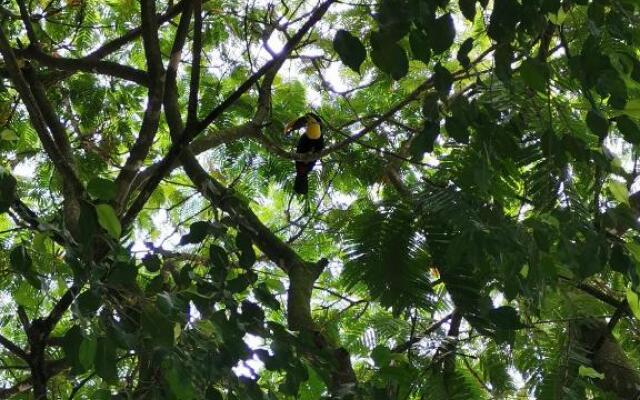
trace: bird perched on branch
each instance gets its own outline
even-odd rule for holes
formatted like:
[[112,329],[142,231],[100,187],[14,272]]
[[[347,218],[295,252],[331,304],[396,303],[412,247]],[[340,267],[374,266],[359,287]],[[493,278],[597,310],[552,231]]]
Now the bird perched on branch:
[[[324,140],[322,130],[322,121],[315,113],[306,113],[305,115],[295,120],[288,123],[285,127],[285,134],[304,127],[305,129],[304,133],[299,139],[297,144],[296,153],[302,154],[306,154],[314,152],[320,152],[324,146]],[[294,189],[297,194],[307,194],[308,190],[308,175],[315,165],[317,160],[310,161],[296,161],[296,175],[294,183]]]

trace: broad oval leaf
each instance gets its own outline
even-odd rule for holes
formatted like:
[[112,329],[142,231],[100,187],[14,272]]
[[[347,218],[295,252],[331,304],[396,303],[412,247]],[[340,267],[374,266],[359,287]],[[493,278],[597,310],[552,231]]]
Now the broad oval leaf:
[[116,184],[112,181],[107,179],[101,178],[94,178],[88,183],[87,188],[88,193],[95,198],[101,200],[105,201],[109,201],[115,198],[117,191]]
[[476,13],[476,0],[459,0],[459,7],[464,17],[468,20],[472,22],[474,21]]
[[236,237],[236,245],[240,251],[239,263],[242,268],[249,269],[254,264],[256,260],[256,256],[251,238],[247,233],[241,230],[238,233]]
[[519,329],[525,326],[521,322],[516,309],[510,306],[500,306],[502,307],[495,308],[489,311],[489,318],[499,329],[512,330]]
[[7,171],[4,168],[0,167],[0,214],[6,212],[10,207],[16,198],[16,187],[17,183],[15,178]]
[[640,144],[640,129],[636,123],[629,117],[625,115],[622,115],[615,118],[616,125],[618,129],[626,141],[633,144]]
[[587,125],[591,131],[595,134],[602,140],[607,136],[610,124],[609,121],[598,112],[594,110],[589,110],[587,114],[586,121]]
[[409,38],[409,42],[413,58],[421,61],[426,64],[428,64],[431,56],[431,52],[427,36],[421,31],[416,29],[412,29],[410,33]]
[[102,337],[103,338],[98,338],[95,352],[94,363],[96,374],[109,383],[114,383],[118,381],[117,360],[115,350],[115,346],[109,339]]
[[371,38],[372,51],[371,54],[372,59],[375,65],[385,72],[389,74],[394,80],[398,80],[404,77],[408,72],[409,62],[405,51],[402,47],[392,40],[386,37],[379,32],[373,32]]
[[358,73],[360,72],[360,68],[366,57],[366,49],[360,40],[349,32],[345,30],[339,29],[333,40],[333,47],[336,52],[344,64],[354,71]]
[[468,55],[471,50],[472,50],[473,46],[473,38],[468,38],[461,44],[458,52],[456,57],[459,62],[463,68],[470,68],[471,61]]
[[626,296],[627,302],[633,314],[636,319],[640,320],[640,297],[636,292],[629,288],[627,288],[626,292]]
[[454,78],[450,71],[439,63],[434,67],[434,76],[433,74],[434,85],[440,96],[440,98],[444,99],[448,96],[452,86]]
[[104,228],[110,236],[117,240],[121,237],[121,225],[119,220],[113,207],[107,204],[99,204],[95,206],[97,215],[98,222],[102,228]]
[[531,58],[522,62],[519,71],[521,77],[529,87],[539,92],[546,92],[550,73],[547,64],[536,59],[531,59]]
[[455,40],[456,32],[452,17],[450,13],[447,13],[438,18],[436,18],[429,30],[430,34],[430,43],[435,55],[436,54],[440,54],[449,49]]

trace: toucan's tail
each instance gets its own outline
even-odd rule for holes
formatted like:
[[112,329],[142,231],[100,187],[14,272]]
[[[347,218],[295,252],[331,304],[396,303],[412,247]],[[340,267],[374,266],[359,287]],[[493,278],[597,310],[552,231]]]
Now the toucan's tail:
[[303,173],[299,172],[296,175],[294,183],[294,188],[295,192],[299,194],[306,195],[308,192],[308,173],[306,172]]

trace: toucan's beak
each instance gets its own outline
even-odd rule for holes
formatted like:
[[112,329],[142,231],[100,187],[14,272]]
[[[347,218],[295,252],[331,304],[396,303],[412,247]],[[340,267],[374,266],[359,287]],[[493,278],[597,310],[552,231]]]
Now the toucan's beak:
[[284,128],[284,133],[287,134],[291,132],[293,125],[295,121],[290,121],[292,122],[287,123]]

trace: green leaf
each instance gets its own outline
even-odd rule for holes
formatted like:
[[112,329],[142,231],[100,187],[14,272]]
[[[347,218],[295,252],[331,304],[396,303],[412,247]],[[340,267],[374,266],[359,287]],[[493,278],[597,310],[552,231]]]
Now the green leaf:
[[17,183],[14,177],[7,171],[4,168],[0,167],[0,214],[8,211],[11,205],[16,199],[16,187]]
[[210,232],[210,228],[211,224],[207,221],[198,221],[191,224],[189,228],[189,233],[181,238],[180,244],[194,244],[201,243],[206,237]]
[[596,135],[602,140],[607,136],[610,124],[608,120],[605,118],[598,112],[594,110],[589,110],[587,114],[586,121],[587,125],[592,132]]
[[396,42],[403,38],[409,31],[411,23],[409,10],[401,3],[399,3],[395,0],[382,0],[378,2],[376,17],[380,31],[392,41]]
[[640,99],[634,99],[627,101],[627,102],[624,109],[624,113],[629,116],[636,119],[640,119]]
[[375,363],[377,367],[381,368],[387,366],[390,362],[393,354],[389,348],[383,345],[379,345],[373,349],[371,353],[371,357]]
[[464,17],[468,20],[472,22],[474,21],[476,12],[476,0],[459,0],[459,7]]
[[151,272],[155,272],[159,271],[160,268],[162,263],[158,255],[154,254],[147,254],[142,260],[143,264],[148,271]]
[[175,308],[174,301],[171,294],[167,292],[157,293],[155,303],[158,310],[164,315],[168,317],[174,314]]
[[97,291],[90,289],[85,291],[78,296],[75,301],[79,312],[83,317],[93,317],[98,309],[102,305],[101,297]]
[[115,350],[115,346],[108,338],[102,337],[97,340],[94,362],[96,374],[107,382],[114,383],[118,382],[117,363]]
[[214,268],[225,270],[228,268],[229,262],[229,258],[226,251],[221,247],[214,244],[209,247],[209,258]]
[[97,342],[94,337],[83,337],[82,341],[79,348],[78,359],[82,367],[85,371],[93,368],[94,364],[94,359],[96,354]]
[[239,231],[236,237],[236,245],[240,251],[239,264],[242,268],[248,269],[252,267],[256,260],[256,255],[253,246],[251,238],[247,233],[243,231]]
[[435,65],[433,78],[434,80],[434,85],[440,96],[440,98],[444,99],[448,97],[450,91],[453,83],[453,76],[448,69],[444,67],[439,63]]
[[164,315],[154,306],[145,306],[142,311],[141,318],[143,330],[156,346],[170,348],[174,346],[175,335],[174,330],[174,323]]
[[640,320],[640,298],[636,292],[629,288],[627,288],[626,291],[626,298],[630,308],[633,314],[636,319]]
[[529,87],[539,92],[546,92],[547,88],[547,84],[550,74],[547,64],[537,59],[531,59],[531,58],[522,62],[519,71],[521,77]]
[[360,72],[360,68],[366,57],[366,49],[360,40],[347,31],[340,29],[336,34],[333,40],[333,47],[336,52],[344,64],[354,71],[358,73]]
[[232,293],[240,293],[246,290],[251,284],[255,282],[257,278],[256,274],[251,271],[247,272],[227,282],[226,288]]
[[461,44],[458,52],[456,57],[463,68],[469,68],[471,61],[468,55],[471,50],[472,50],[473,46],[473,38],[468,38]]
[[123,287],[136,287],[136,280],[138,272],[137,266],[131,262],[116,262],[113,266],[109,274],[107,281],[110,285],[114,286]]
[[626,141],[633,144],[640,144],[640,130],[637,124],[629,117],[625,115],[622,115],[615,118],[616,126],[617,124],[618,129]]
[[601,373],[590,367],[585,366],[580,364],[578,372],[580,377],[586,377],[594,379],[605,379],[605,374]]
[[495,0],[494,2],[487,32],[490,38],[501,44],[511,43],[515,35],[517,23],[521,20],[520,16],[521,6],[516,0]]
[[71,365],[75,374],[81,373],[84,370],[79,358],[80,349],[83,339],[83,334],[82,330],[78,325],[74,325],[67,331],[62,339],[62,347],[65,353],[65,358]]
[[540,11],[546,14],[549,13],[557,13],[559,10],[561,5],[560,0],[543,0],[540,9]]
[[445,128],[449,137],[453,138],[456,142],[460,143],[469,144],[469,132],[466,125],[465,121],[460,118],[456,116],[446,117]]
[[433,151],[435,142],[439,134],[439,123],[435,123],[430,121],[425,121],[423,128],[419,134],[412,140],[410,147],[410,152],[414,160],[421,160],[424,154],[425,153],[429,153]]
[[280,310],[280,303],[277,299],[269,290],[264,283],[253,288],[253,292],[257,300],[271,309],[276,311]]
[[414,59],[421,61],[426,64],[430,62],[431,52],[429,45],[427,36],[421,31],[416,29],[411,29],[409,37],[409,42],[412,54]]
[[621,203],[629,205],[629,193],[627,188],[625,184],[619,181],[611,180],[608,185],[608,187],[612,194],[615,200]]
[[15,141],[19,140],[19,136],[13,130],[5,128],[0,131],[0,140],[7,141]]
[[42,284],[38,277],[36,272],[33,268],[32,260],[25,246],[19,245],[12,250],[10,254],[10,261],[13,269],[26,279],[30,285],[37,289],[41,288]]
[[99,389],[92,394],[92,399],[97,400],[109,400],[113,399],[111,391],[108,389]]
[[513,51],[507,42],[497,47],[494,53],[495,72],[497,77],[503,82],[509,82],[511,78],[512,73],[511,64],[513,60]]
[[10,259],[13,269],[23,275],[24,275],[32,271],[32,260],[25,246],[19,245],[12,249],[10,255]]
[[189,373],[182,367],[175,362],[171,362],[170,367],[163,370],[163,375],[168,384],[169,388],[174,396],[175,399],[186,400],[195,399],[196,397]]
[[599,26],[604,24],[605,18],[605,10],[604,3],[595,1],[597,2],[592,2],[589,6],[587,10],[587,16],[595,25]]
[[95,206],[97,215],[98,222],[102,228],[104,228],[110,236],[117,240],[121,237],[121,225],[119,220],[113,207],[107,204],[99,204]]
[[524,326],[519,319],[517,311],[511,306],[503,306],[501,307],[495,308],[489,311],[489,318],[499,329],[510,330],[520,329]]
[[612,270],[619,272],[626,275],[634,268],[634,264],[632,259],[630,257],[626,252],[624,247],[619,244],[616,244],[612,247],[609,262]]
[[456,35],[456,31],[451,14],[447,13],[436,19],[435,20],[430,27],[430,43],[435,55],[439,54],[449,49],[453,43]]
[[95,234],[98,229],[98,221],[95,207],[86,201],[80,201],[80,217],[78,223],[79,236],[78,239],[86,250],[92,250],[93,239]]
[[371,36],[371,44],[372,48],[371,57],[375,65],[383,71],[389,74],[394,80],[398,80],[404,77],[408,72],[409,62],[405,50],[395,42],[386,37],[379,32],[373,32]]
[[27,309],[31,309],[36,307],[39,305],[40,299],[36,290],[39,288],[33,286],[32,284],[25,280],[24,280],[19,283],[17,288],[12,291],[12,298],[17,304],[26,308]]
[[109,201],[115,198],[117,192],[117,188],[115,182],[107,179],[101,178],[94,178],[88,183],[87,188],[88,193],[96,199],[105,201]]
[[433,121],[437,121],[439,118],[438,97],[438,93],[433,91],[428,91],[423,97],[422,106],[421,110],[424,117],[429,120]]

